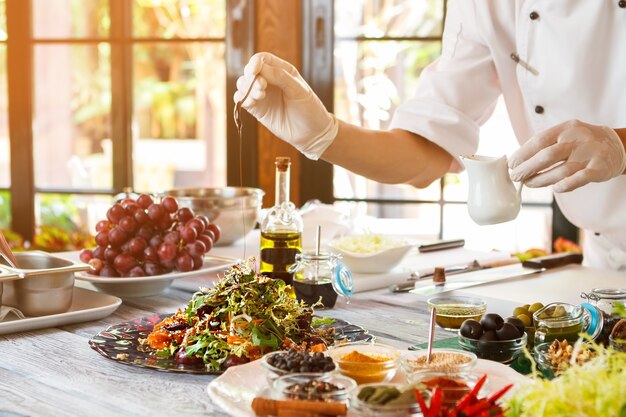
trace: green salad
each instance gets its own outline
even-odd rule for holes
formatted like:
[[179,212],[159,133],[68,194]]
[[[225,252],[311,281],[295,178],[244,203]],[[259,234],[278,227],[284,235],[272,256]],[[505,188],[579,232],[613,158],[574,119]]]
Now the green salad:
[[317,330],[312,327],[313,308],[292,298],[286,284],[281,280],[271,279],[256,273],[251,266],[255,263],[251,260],[246,263],[233,266],[213,288],[200,291],[193,296],[184,310],[179,310],[172,316],[166,318],[157,324],[144,342],[161,357],[175,357],[179,363],[203,362],[209,370],[218,371],[231,366],[257,359],[266,353],[277,350],[291,348],[314,350],[325,350],[327,344],[332,341],[333,333],[332,328],[328,330]]
[[509,417],[551,417],[555,416],[572,417],[610,417],[626,417],[626,353],[621,352],[594,345],[598,355],[583,365],[572,365],[556,378],[549,380],[540,378],[535,368],[532,382],[519,386],[510,398],[505,401],[505,405],[508,410],[505,415]]

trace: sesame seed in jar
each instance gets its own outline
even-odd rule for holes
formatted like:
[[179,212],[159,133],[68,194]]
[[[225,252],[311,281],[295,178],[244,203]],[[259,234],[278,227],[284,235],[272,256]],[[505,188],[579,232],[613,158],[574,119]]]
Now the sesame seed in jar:
[[409,366],[413,368],[422,368],[432,370],[437,370],[448,371],[457,369],[460,366],[467,364],[472,361],[471,357],[462,353],[446,352],[433,352],[430,363],[426,363],[426,355],[422,355],[406,361]]

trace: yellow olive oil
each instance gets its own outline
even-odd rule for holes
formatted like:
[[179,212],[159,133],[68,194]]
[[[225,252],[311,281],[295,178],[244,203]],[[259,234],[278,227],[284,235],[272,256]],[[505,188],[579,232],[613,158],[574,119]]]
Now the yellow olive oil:
[[260,273],[266,276],[277,279],[281,279],[291,286],[293,281],[292,275],[289,271],[289,267],[295,263],[296,254],[301,253],[302,247],[302,236],[300,232],[261,232],[260,251]]

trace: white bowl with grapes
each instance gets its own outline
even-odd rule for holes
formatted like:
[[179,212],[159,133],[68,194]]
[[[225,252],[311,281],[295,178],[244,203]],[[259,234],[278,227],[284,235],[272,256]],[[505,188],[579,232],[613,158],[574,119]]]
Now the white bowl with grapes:
[[175,197],[165,197],[156,202],[150,195],[142,194],[135,199],[127,198],[115,203],[107,212],[106,218],[97,223],[95,239],[96,247],[83,249],[80,253],[80,260],[93,266],[91,271],[76,274],[76,278],[90,283],[99,290],[114,295],[125,297],[137,297],[155,295],[163,291],[176,279],[205,274],[223,269],[231,264],[220,261],[208,261],[206,255],[220,238],[220,228],[201,215],[197,216],[189,208],[179,207]]

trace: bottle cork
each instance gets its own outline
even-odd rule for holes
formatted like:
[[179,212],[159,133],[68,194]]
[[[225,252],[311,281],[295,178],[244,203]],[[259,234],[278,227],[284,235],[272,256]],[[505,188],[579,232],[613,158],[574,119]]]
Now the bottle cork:
[[276,157],[275,163],[278,170],[278,171],[283,172],[287,171],[290,165],[290,157]]
[[442,286],[444,285],[446,280],[445,273],[445,269],[441,267],[437,267],[434,269],[433,280],[434,285],[438,286]]

